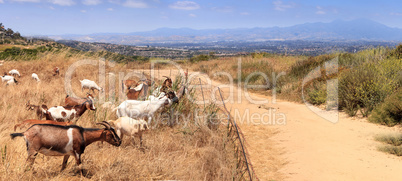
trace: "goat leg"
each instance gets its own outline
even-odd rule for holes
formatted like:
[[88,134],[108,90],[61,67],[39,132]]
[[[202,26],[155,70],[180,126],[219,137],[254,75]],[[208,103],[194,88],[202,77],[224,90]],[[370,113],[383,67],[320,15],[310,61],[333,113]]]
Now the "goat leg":
[[133,136],[131,136],[133,146],[135,146],[135,137]]
[[79,168],[81,176],[83,176],[83,171],[81,163],[81,154],[78,154],[76,151],[74,155],[74,156],[76,160],[76,163]]
[[26,168],[28,170],[30,170],[32,167],[34,163],[36,157],[38,153],[39,152],[37,152],[33,150],[29,150],[28,153],[27,164],[28,164]]
[[141,133],[139,137],[140,139],[140,147],[142,147],[142,142],[143,142]]
[[71,155],[65,155],[63,159],[61,171],[63,171],[66,167],[68,160],[70,156]]

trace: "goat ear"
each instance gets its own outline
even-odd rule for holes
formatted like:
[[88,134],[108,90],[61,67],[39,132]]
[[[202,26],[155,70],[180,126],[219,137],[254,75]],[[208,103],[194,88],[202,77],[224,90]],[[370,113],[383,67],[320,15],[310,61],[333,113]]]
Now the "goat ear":
[[46,105],[42,105],[42,107],[44,110],[48,110],[48,107]]

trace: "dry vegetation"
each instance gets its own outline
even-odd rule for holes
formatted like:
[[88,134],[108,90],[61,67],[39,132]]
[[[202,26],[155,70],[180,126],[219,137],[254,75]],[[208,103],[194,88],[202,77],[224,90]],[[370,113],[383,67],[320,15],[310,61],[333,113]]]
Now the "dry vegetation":
[[[26,61],[7,61],[0,69],[1,73],[17,68],[23,76],[17,79],[21,84],[14,86],[7,86],[3,82],[0,87],[0,94],[2,98],[0,102],[0,148],[1,153],[0,170],[0,179],[17,180],[79,180],[83,179],[106,180],[156,180],[167,179],[190,180],[233,180],[235,172],[233,166],[234,160],[233,147],[226,137],[226,129],[211,130],[205,124],[196,124],[197,120],[180,120],[189,122],[186,127],[180,126],[168,127],[163,125],[144,134],[143,148],[131,144],[126,136],[121,147],[114,147],[106,143],[95,143],[87,147],[83,156],[83,165],[85,177],[81,177],[74,160],[70,158],[66,171],[60,172],[62,157],[50,157],[39,154],[36,159],[32,170],[25,171],[25,161],[27,156],[25,142],[22,138],[11,139],[9,135],[14,132],[12,127],[19,122],[37,117],[34,112],[28,112],[24,106],[29,99],[32,104],[45,104],[49,106],[63,105],[66,94],[64,83],[65,72],[72,63],[89,57],[82,54],[71,54],[67,51],[63,52],[41,54],[40,60]],[[94,123],[116,118],[115,114],[108,109],[101,109],[101,102],[98,98],[96,102],[97,111],[86,112],[79,120],[77,124],[84,127],[98,127]],[[98,71],[98,66],[86,65],[78,68],[73,75],[71,80],[74,92],[80,97],[84,97],[86,92],[81,92],[79,81],[85,78],[99,82]],[[116,100],[117,95],[109,94],[109,84],[114,83],[116,92],[119,88],[119,82],[109,82],[108,74],[106,80],[106,101],[112,101]],[[119,72],[128,72],[124,65],[118,63],[112,67],[106,65],[106,72],[114,72],[118,78]],[[61,76],[52,76],[52,70],[57,65],[61,70]],[[30,78],[32,73],[37,73],[42,82],[38,83]],[[92,57],[93,60],[99,60],[99,57]],[[192,106],[179,105],[184,108]],[[191,104],[187,101],[181,104]],[[99,96],[96,91],[95,98]],[[21,133],[24,130],[16,130]]]
[[[191,69],[198,71],[208,74],[211,78],[223,82],[227,82],[230,80],[225,76],[214,76],[215,73],[223,71],[231,75],[235,84],[239,82],[244,82],[247,77],[251,74],[255,72],[261,72],[268,76],[269,81],[273,81],[272,77],[273,73],[277,76],[282,72],[287,73],[286,76],[281,76],[280,79],[289,79],[288,73],[290,70],[296,63],[308,58],[304,56],[286,56],[280,55],[266,54],[266,56],[262,56],[265,54],[254,54],[253,56],[235,57],[228,57],[215,59],[208,61],[203,61],[192,65]],[[282,98],[293,101],[300,101],[299,94],[293,94],[298,91],[298,86],[294,80],[287,80],[285,81],[281,81],[284,85],[277,86],[277,90],[281,91],[282,94],[276,95]],[[253,85],[265,85],[267,84],[264,79],[260,76],[252,76],[249,82]],[[262,89],[258,91],[258,93],[272,96],[271,90]],[[238,65],[241,60],[241,70]],[[239,69],[241,73],[239,77]],[[272,86],[272,82],[268,83]]]

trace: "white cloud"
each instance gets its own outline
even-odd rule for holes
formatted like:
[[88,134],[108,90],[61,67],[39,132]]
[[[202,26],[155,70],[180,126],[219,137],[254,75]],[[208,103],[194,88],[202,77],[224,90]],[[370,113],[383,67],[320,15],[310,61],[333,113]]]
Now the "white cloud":
[[138,0],[128,0],[122,4],[124,5],[122,6],[133,8],[147,8],[148,6],[147,4],[142,1]]
[[215,7],[211,8],[212,10],[223,13],[229,13],[234,11],[234,8],[229,6],[224,6],[226,7]]
[[294,3],[292,3],[284,4],[283,1],[279,0],[275,1],[274,0],[273,4],[275,8],[273,9],[280,11],[284,11],[291,8],[293,8],[297,5]]
[[402,13],[401,13],[394,12],[390,13],[390,15],[397,16],[402,16]]
[[325,9],[319,6],[317,6],[316,9],[317,9],[316,14],[322,15],[326,14],[326,11],[324,10]]
[[109,3],[118,4],[120,4],[120,0],[108,0]]
[[82,4],[87,5],[97,5],[102,3],[102,1],[100,0],[83,0],[82,3]]
[[107,11],[114,11],[114,9],[112,8],[107,8]]
[[4,1],[2,0],[0,0],[0,3],[4,3]]
[[75,4],[76,3],[72,0],[49,0],[49,2],[57,5],[64,6],[71,6]]
[[80,12],[84,13],[88,12],[86,10],[81,10]]
[[249,15],[251,14],[247,12],[241,12],[240,15],[246,15],[244,16]]
[[168,6],[170,7],[168,8],[183,10],[193,10],[198,9],[200,8],[199,4],[196,3],[191,1],[178,1],[174,3]]
[[317,14],[321,14],[319,15],[327,14],[325,13],[327,12],[323,11],[320,10],[315,13]]
[[197,15],[193,14],[189,14],[190,17],[197,17]]
[[[9,0],[12,2],[28,2],[37,3],[41,1],[39,0]],[[1,0],[1,2],[5,2],[2,0]]]

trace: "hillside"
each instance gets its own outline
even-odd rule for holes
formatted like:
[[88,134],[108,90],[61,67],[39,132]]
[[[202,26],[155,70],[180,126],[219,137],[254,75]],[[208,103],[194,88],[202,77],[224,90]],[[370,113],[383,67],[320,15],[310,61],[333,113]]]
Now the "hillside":
[[[86,79],[93,80],[104,88],[105,92],[93,92],[96,110],[86,111],[74,124],[87,128],[101,128],[97,123],[104,121],[117,119],[116,115],[110,106],[117,107],[126,97],[120,97],[121,85],[120,75],[125,75],[127,79],[132,74],[144,76],[149,78],[150,73],[131,69],[145,66],[144,61],[135,61],[132,57],[104,51],[96,52],[85,52],[51,41],[35,41],[27,45],[4,44],[0,45],[0,56],[5,60],[0,63],[0,72],[7,72],[12,69],[17,69],[22,75],[14,78],[19,81],[17,85],[7,85],[3,81],[0,86],[0,94],[2,98],[0,102],[0,150],[1,154],[0,165],[0,180],[85,180],[89,179],[96,180],[229,180],[243,177],[236,174],[234,151],[235,144],[227,136],[225,127],[218,126],[213,129],[204,124],[208,117],[195,119],[195,114],[213,116],[219,112],[215,105],[207,105],[209,110],[203,109],[185,97],[168,109],[161,109],[152,120],[153,129],[145,132],[143,136],[143,146],[138,145],[139,141],[136,136],[133,141],[128,135],[123,139],[121,147],[114,147],[105,142],[94,143],[86,147],[85,152],[82,156],[82,163],[80,167],[76,166],[75,160],[71,156],[65,171],[60,171],[62,161],[62,157],[56,156],[45,156],[38,154],[32,168],[26,166],[27,150],[24,138],[16,138],[11,141],[10,134],[17,132],[24,132],[28,127],[13,130],[14,125],[28,119],[37,119],[36,112],[27,110],[27,103],[38,105],[45,105],[49,107],[65,105],[64,101],[67,94],[71,96],[73,91],[78,97],[86,97],[86,91],[82,91],[79,80]],[[169,124],[165,122],[165,115],[186,115],[174,118]],[[53,75],[53,67],[60,67],[60,75]],[[156,85],[162,84],[158,79],[169,74],[162,74],[154,80]],[[174,78],[174,83],[176,92],[181,79]],[[31,78],[31,73],[36,73],[41,81],[36,81]],[[90,65],[82,62],[89,60],[96,63]],[[102,63],[106,65],[103,74],[101,67]],[[67,91],[68,84],[72,87],[71,92]],[[77,63],[84,63],[74,69]],[[109,107],[104,106],[104,102],[108,102]],[[67,73],[73,68],[73,74]],[[78,171],[83,168],[83,175]]]

